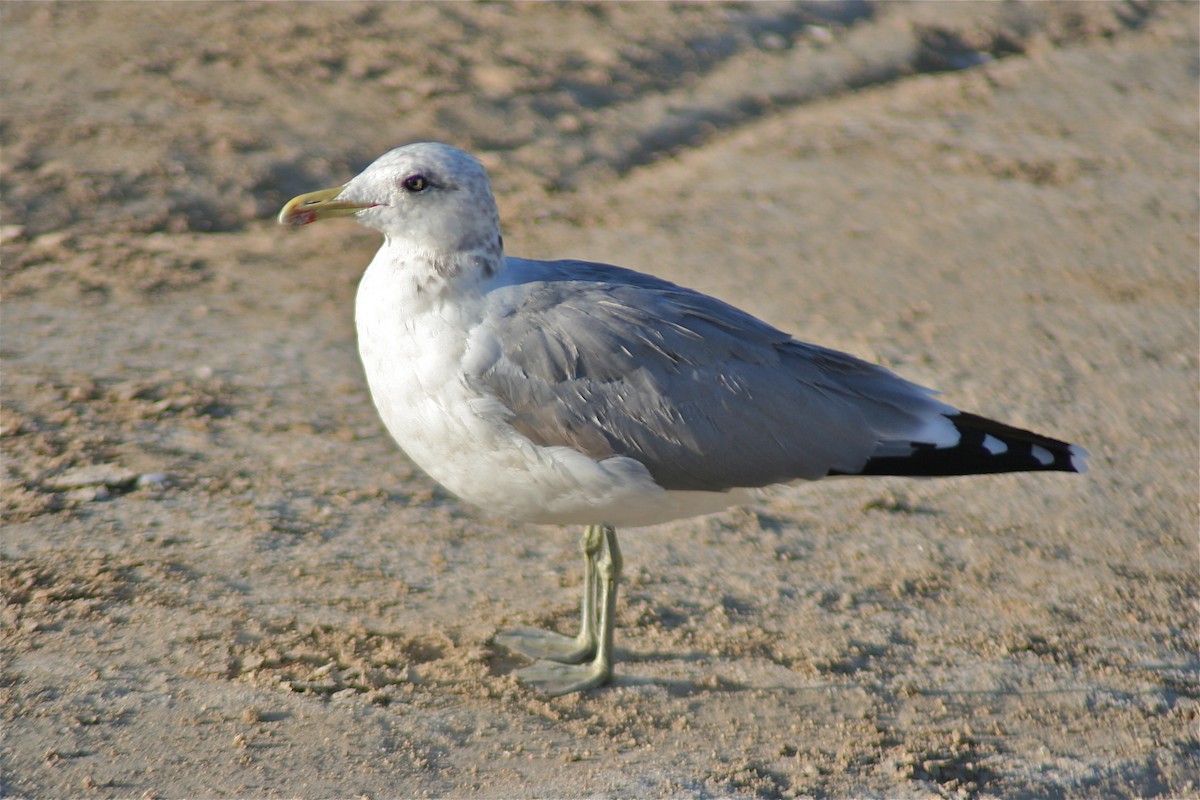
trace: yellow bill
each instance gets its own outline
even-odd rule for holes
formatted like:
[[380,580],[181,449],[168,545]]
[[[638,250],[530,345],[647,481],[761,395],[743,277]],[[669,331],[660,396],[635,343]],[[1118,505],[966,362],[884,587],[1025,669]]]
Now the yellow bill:
[[372,207],[377,204],[347,201],[337,199],[345,187],[340,186],[303,194],[292,199],[282,208],[278,218],[279,224],[294,227],[298,227],[329,218],[351,216],[360,210]]

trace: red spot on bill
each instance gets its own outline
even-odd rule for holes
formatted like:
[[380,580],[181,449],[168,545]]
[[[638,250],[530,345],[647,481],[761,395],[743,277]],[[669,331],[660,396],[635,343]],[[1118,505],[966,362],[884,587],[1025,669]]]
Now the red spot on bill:
[[294,227],[300,227],[317,221],[317,215],[313,211],[297,210],[288,216],[286,221],[289,226]]

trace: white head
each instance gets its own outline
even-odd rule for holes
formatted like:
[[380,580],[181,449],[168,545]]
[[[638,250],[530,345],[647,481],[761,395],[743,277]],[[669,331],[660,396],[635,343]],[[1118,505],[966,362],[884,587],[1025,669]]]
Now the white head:
[[331,217],[354,216],[361,224],[383,232],[389,244],[425,254],[437,261],[446,262],[466,254],[494,263],[503,256],[498,213],[486,171],[476,158],[457,148],[438,143],[415,143],[389,150],[344,186],[302,195],[288,202],[279,215],[280,224],[300,226]]

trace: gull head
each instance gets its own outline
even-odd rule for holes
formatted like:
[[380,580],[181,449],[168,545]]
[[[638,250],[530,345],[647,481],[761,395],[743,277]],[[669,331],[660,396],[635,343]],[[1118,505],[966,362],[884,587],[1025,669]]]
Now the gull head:
[[438,143],[416,143],[396,148],[384,154],[345,185],[300,195],[287,203],[280,212],[279,224],[297,227],[333,217],[353,216],[359,223],[382,232],[389,243],[441,256],[467,252],[501,252],[498,212],[485,168],[476,158],[457,148]]

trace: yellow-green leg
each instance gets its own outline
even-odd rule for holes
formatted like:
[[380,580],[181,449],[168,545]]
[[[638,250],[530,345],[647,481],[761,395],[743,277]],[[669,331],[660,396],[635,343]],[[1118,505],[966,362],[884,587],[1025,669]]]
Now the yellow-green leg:
[[593,657],[596,651],[596,559],[604,545],[604,526],[587,526],[579,542],[584,560],[580,632],[572,638],[550,631],[525,627],[497,635],[494,641],[504,647],[535,659],[543,659],[570,664],[581,663]]
[[615,530],[609,526],[592,526],[585,535],[585,542],[594,530],[594,538],[602,543],[598,556],[593,555],[595,592],[585,592],[585,602],[591,594],[594,611],[598,611],[598,618],[593,614],[595,625],[593,629],[594,656],[589,663],[564,663],[557,661],[543,660],[517,672],[518,679],[523,683],[537,688],[552,697],[592,688],[605,684],[610,680],[613,672],[613,642],[619,581],[623,563]]

